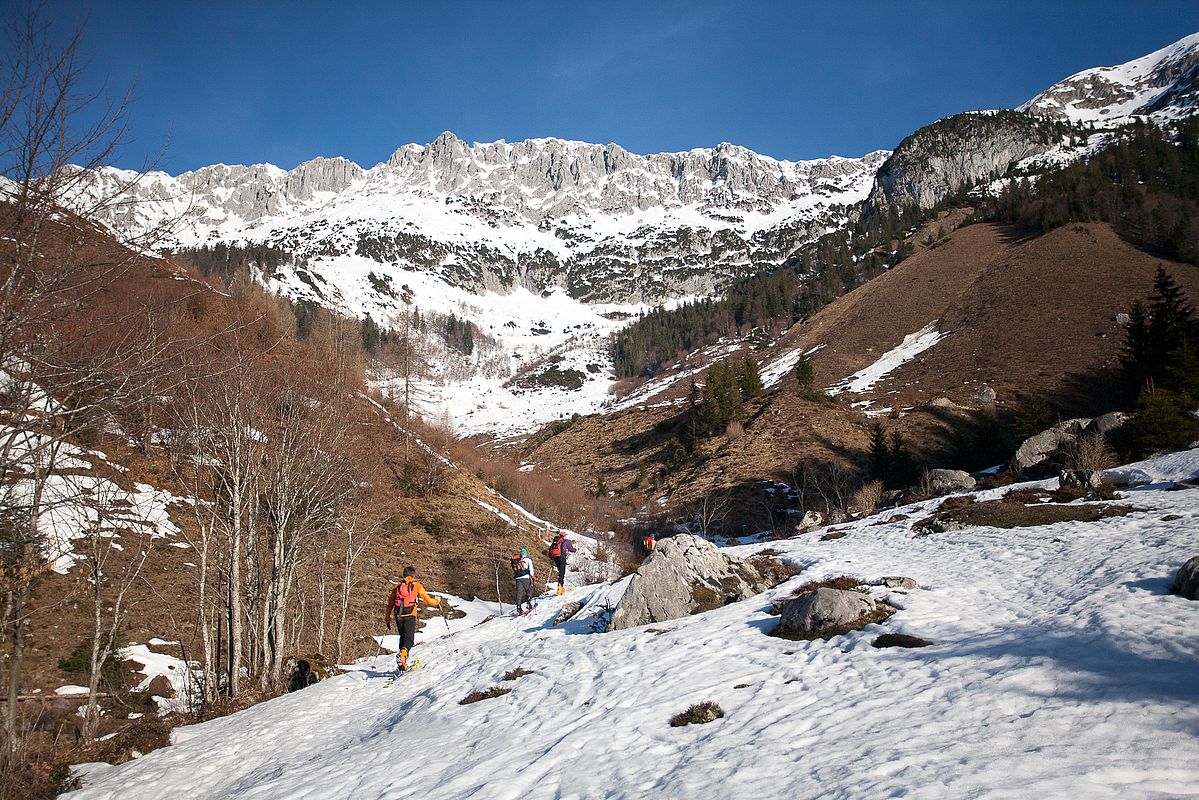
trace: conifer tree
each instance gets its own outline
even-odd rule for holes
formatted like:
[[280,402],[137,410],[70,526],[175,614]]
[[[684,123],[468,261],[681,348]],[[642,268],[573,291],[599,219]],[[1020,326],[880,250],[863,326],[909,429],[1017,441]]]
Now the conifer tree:
[[746,356],[740,363],[737,373],[738,383],[742,398],[746,399],[754,397],[761,393],[764,388],[756,362],[750,357]]
[[891,454],[885,429],[880,422],[876,421],[871,424],[870,431],[870,442],[868,450],[869,466],[870,475],[874,478],[884,481],[888,478],[891,466]]
[[1160,356],[1169,354],[1183,346],[1190,336],[1193,325],[1193,309],[1188,305],[1181,289],[1165,269],[1159,264],[1154,281],[1154,290],[1149,307],[1149,339],[1153,350]]

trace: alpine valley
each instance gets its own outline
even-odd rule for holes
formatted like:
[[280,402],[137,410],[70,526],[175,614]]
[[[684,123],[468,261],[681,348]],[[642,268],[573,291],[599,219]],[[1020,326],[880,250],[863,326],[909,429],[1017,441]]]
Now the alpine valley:
[[[1126,64],[1087,68],[1013,108],[965,110],[912,131],[890,150],[787,162],[730,143],[642,156],[620,146],[552,138],[468,143],[449,131],[370,166],[332,155],[294,166],[216,164],[176,175],[113,168],[113,157],[68,158],[79,86],[74,39],[59,56],[36,3],[1,74],[19,76],[0,96],[0,142],[27,156],[0,177],[0,657],[7,678],[0,744],[0,797],[124,798],[1063,797],[1159,798],[1192,795],[1199,776],[1195,611],[1199,604],[1199,193],[1199,32]],[[120,107],[102,119],[123,133]]]
[[1055,84],[1016,110],[969,112],[931,124],[899,143],[897,150],[796,162],[780,161],[728,143],[677,153],[635,155],[620,147],[554,139],[467,144],[448,131],[427,145],[407,144],[370,169],[339,157],[310,159],[289,171],[268,164],[206,167],[176,176],[100,168],[92,192],[100,196],[128,186],[128,200],[106,215],[113,229],[132,239],[170,219],[173,229],[167,243],[182,248],[264,244],[283,253],[277,263],[256,265],[255,278],[285,296],[394,328],[402,312],[416,309],[473,323],[481,333],[468,353],[432,346],[422,406],[427,417],[449,420],[458,435],[524,435],[556,419],[613,407],[614,374],[608,336],[651,308],[712,296],[751,276],[808,268],[804,250],[831,233],[843,237],[864,212],[890,207],[928,211],[968,188],[997,191],[1007,176],[1028,176],[1084,157],[1132,120],[1173,121],[1194,112],[1199,94],[1199,34],[1127,64],[1087,70]]

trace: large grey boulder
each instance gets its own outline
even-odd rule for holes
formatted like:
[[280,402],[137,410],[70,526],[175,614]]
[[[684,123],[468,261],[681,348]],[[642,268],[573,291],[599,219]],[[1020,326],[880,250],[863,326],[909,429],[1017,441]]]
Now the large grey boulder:
[[876,601],[861,592],[828,588],[818,588],[801,594],[784,606],[778,633],[804,638],[817,638],[834,635],[859,628],[877,619],[883,609]]
[[1131,416],[1125,412],[1114,411],[1102,415],[1090,421],[1084,431],[1089,434],[1096,433],[1105,436],[1124,425]]
[[674,619],[721,606],[730,601],[745,599],[769,588],[769,581],[747,562],[724,554],[708,541],[690,534],[681,534],[660,541],[654,552],[633,576],[626,590],[613,610],[610,629],[617,630]]
[[941,493],[957,491],[967,491],[976,487],[976,481],[970,474],[961,470],[941,469],[928,470],[927,479],[928,488],[934,493]]
[[1194,600],[1199,600],[1199,555],[1190,559],[1178,570],[1172,590],[1175,593],[1187,599]]
[[1021,470],[1030,469],[1044,462],[1063,445],[1075,441],[1092,420],[1082,418],[1067,420],[1025,440],[1017,450],[1013,460]]

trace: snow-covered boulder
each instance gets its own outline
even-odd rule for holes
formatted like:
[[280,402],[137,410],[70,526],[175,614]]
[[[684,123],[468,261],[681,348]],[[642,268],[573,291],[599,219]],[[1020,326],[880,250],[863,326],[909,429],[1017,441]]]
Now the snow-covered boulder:
[[745,599],[769,588],[769,581],[747,562],[724,554],[708,541],[690,534],[680,534],[661,541],[654,552],[631,578],[627,588],[613,610],[610,629],[617,630],[684,617],[690,614],[721,606],[731,601]]
[[969,473],[961,470],[945,469],[934,469],[928,471],[927,480],[929,489],[936,494],[958,491],[968,491],[975,487],[976,481]]
[[1199,600],[1199,556],[1188,559],[1179,570],[1176,576],[1172,591],[1187,599],[1194,600]]
[[818,588],[801,594],[784,606],[778,631],[780,635],[802,638],[822,638],[858,629],[887,615],[890,610],[861,592],[829,588]]

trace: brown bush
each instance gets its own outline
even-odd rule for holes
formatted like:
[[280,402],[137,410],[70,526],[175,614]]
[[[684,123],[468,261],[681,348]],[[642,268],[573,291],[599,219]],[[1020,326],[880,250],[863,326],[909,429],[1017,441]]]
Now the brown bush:
[[1049,493],[1049,496],[1053,502],[1062,503],[1068,503],[1082,498],[1086,496],[1086,491],[1080,487],[1070,486],[1063,486]]
[[850,508],[862,514],[870,514],[877,510],[881,501],[883,489],[882,481],[875,480],[864,484],[855,491],[850,500]]
[[801,573],[802,569],[782,560],[764,555],[760,553],[749,559],[749,564],[755,568],[769,583],[773,587]]
[[459,701],[460,706],[475,703],[484,700],[502,696],[511,692],[511,689],[498,686],[494,686],[485,690],[472,692]]
[[724,717],[724,712],[717,704],[711,701],[705,701],[693,705],[671,718],[670,727],[681,727],[692,724],[706,724]]
[[976,498],[972,495],[958,495],[947,497],[939,506],[940,510],[948,511],[959,509],[972,505],[976,502]]
[[513,681],[525,676],[532,674],[534,674],[534,671],[525,669],[522,667],[518,667],[505,673],[503,677],[503,681]]
[[1045,490],[1031,487],[1024,487],[1008,491],[1002,498],[1007,501],[1025,503],[1036,503],[1050,496]]

